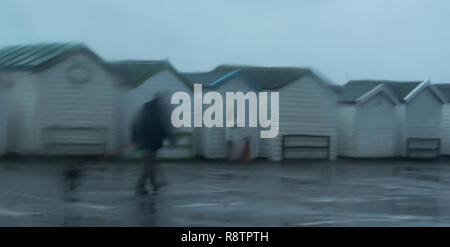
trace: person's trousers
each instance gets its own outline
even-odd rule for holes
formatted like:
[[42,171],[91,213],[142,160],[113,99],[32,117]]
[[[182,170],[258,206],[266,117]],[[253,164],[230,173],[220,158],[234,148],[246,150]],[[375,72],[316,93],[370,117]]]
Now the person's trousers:
[[227,144],[226,157],[225,157],[226,159],[230,160],[232,159],[233,149],[233,141],[229,140],[228,139]]
[[153,189],[157,189],[156,176],[156,157],[157,151],[151,151],[145,154],[145,159],[144,163],[143,170],[139,179],[136,187],[139,189],[145,189],[146,184],[150,178],[150,182],[153,188]]

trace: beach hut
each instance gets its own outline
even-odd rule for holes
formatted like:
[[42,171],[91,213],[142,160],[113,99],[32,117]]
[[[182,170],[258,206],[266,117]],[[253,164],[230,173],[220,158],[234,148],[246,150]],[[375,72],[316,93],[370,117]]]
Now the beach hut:
[[[121,78],[123,83],[127,89],[121,97],[121,143],[125,146],[131,142],[131,126],[135,118],[142,106],[153,98],[155,93],[160,92],[164,92],[167,96],[167,105],[170,105],[170,96],[176,92],[185,92],[192,96],[192,86],[184,76],[177,72],[175,68],[165,59],[160,61],[123,61],[111,63],[111,65]],[[166,141],[163,148],[158,151],[158,158],[168,158],[172,159],[191,158],[194,156],[194,141],[193,128],[183,127],[174,129],[177,140],[175,146],[169,146]],[[122,158],[139,158],[142,154],[133,147],[122,152]]]
[[383,84],[387,86],[396,97],[400,104],[396,105],[397,141],[396,155],[403,157],[418,158],[430,158],[439,156],[441,139],[441,127],[442,109],[446,99],[438,89],[432,84],[430,80],[405,82],[397,81],[369,80],[362,80],[358,81],[349,81],[347,85],[357,84],[358,85],[378,85]]
[[0,77],[12,83],[10,94],[11,98],[8,110],[9,119],[8,124],[8,151],[21,154],[69,155],[102,154],[116,150],[119,144],[119,103],[118,99],[121,91],[118,81],[106,63],[85,45],[81,44],[55,43],[9,46],[0,50]]
[[372,85],[353,83],[349,83],[345,85],[338,87],[339,96],[338,119],[338,152],[339,156],[360,158],[369,158],[392,157],[396,156],[397,127],[396,118],[396,107],[399,103],[396,97],[385,84]]
[[445,97],[447,101],[446,102],[443,106],[442,114],[441,141],[441,154],[446,155],[450,155],[450,101],[449,103],[450,97],[450,84],[435,84],[435,85],[444,96]]
[[[196,153],[197,155],[211,159],[222,159],[226,158],[227,148],[227,135],[232,136],[233,142],[231,153],[232,159],[238,159],[243,151],[245,140],[245,138],[249,138],[251,143],[250,148],[250,155],[253,159],[258,156],[258,144],[259,128],[251,128],[246,125],[246,127],[240,128],[229,128],[227,131],[225,127],[207,127],[195,128],[196,144]],[[253,90],[253,88],[241,78],[234,76],[233,80],[228,82],[237,72],[237,70],[233,68],[227,68],[219,67],[212,71],[203,73],[186,73],[184,74],[192,84],[201,84],[203,92],[215,91],[220,93],[225,100],[226,96],[226,92],[235,92],[239,91],[245,93]],[[203,105],[203,112],[209,106]],[[223,113],[223,119],[226,119],[226,112]],[[246,119],[248,116],[248,111],[246,111]],[[228,130],[230,134],[226,134]],[[228,83],[222,83],[226,81]]]
[[0,77],[0,155],[2,155],[6,153],[7,143],[7,137],[8,133],[7,129],[8,125],[7,126],[8,120],[8,106],[10,97],[9,96],[9,89],[11,85],[12,84],[5,80]]
[[[279,92],[279,135],[273,138],[260,138],[260,128],[241,128],[239,135],[242,139],[237,144],[238,155],[244,143],[244,137],[250,137],[251,151],[251,157],[262,157],[277,161],[287,159],[310,158],[318,158],[334,160],[336,156],[336,94],[327,82],[311,69],[284,67],[224,66],[220,66],[203,76],[216,79],[208,81],[208,90],[218,91],[222,93],[240,91],[245,93],[250,91],[261,92]],[[225,148],[224,128],[207,129],[203,128],[205,130],[201,139],[205,156],[223,157]],[[271,103],[269,95],[268,110]]]

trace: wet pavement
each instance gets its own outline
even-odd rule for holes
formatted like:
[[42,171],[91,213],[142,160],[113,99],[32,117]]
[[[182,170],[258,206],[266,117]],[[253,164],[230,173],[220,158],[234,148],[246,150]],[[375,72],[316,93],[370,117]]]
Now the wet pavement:
[[135,197],[133,189],[141,168],[140,162],[112,162],[88,164],[84,167],[74,191],[66,189],[64,177],[65,162],[49,161],[0,161],[0,226],[450,226],[450,159],[424,162],[397,160],[356,160],[344,159],[337,162],[306,161],[279,163],[259,161],[248,164],[229,164],[221,162],[161,162],[161,172],[165,185],[159,193]]

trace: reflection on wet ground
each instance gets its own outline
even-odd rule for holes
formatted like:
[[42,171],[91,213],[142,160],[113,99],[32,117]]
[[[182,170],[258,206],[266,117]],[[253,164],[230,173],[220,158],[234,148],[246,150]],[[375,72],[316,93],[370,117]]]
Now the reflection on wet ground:
[[400,160],[356,160],[344,159],[337,162],[306,161],[279,163],[260,161],[247,164],[204,162],[162,162],[162,178],[166,184],[159,193],[135,197],[133,189],[141,168],[139,162],[131,163],[110,162],[99,164],[89,164],[84,166],[74,189],[67,189],[65,177],[65,167],[57,162],[24,162],[2,161],[0,165],[0,226],[450,226],[450,160],[444,159],[427,162],[419,162]]

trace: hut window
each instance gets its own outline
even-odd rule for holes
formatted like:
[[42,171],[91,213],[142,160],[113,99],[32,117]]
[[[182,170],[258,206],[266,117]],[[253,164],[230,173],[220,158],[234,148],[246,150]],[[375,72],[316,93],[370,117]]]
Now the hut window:
[[90,73],[89,69],[83,66],[79,65],[75,65],[70,67],[69,68],[67,71],[67,79],[71,82],[79,84],[82,83],[87,82],[90,78]]

